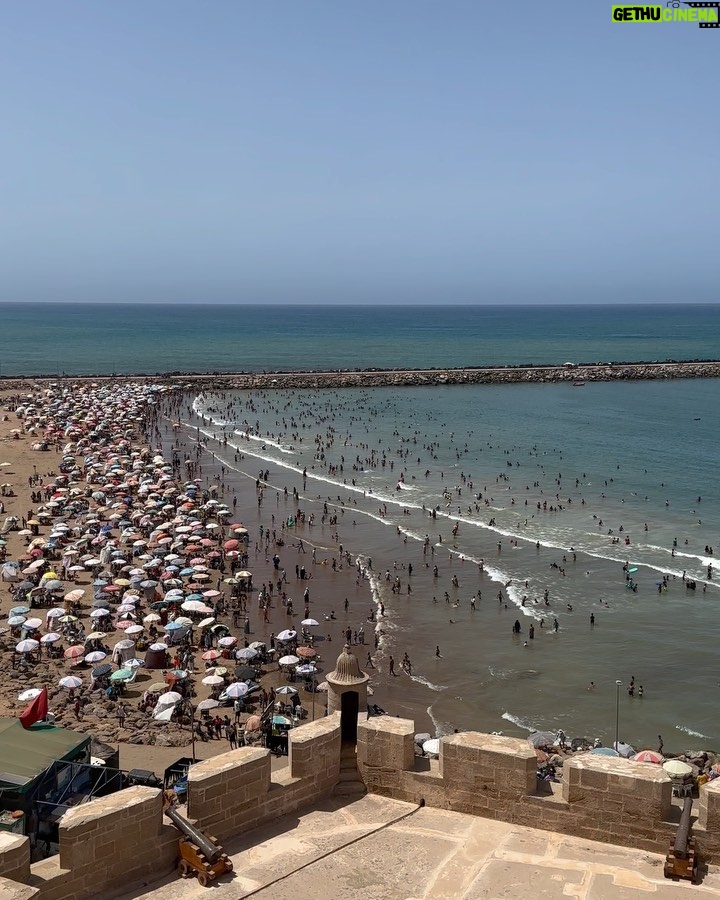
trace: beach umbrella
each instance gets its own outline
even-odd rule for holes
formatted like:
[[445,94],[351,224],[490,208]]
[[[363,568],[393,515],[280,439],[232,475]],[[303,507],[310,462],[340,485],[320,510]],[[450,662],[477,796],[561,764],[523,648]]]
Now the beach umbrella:
[[117,642],[117,643],[113,649],[119,649],[121,650],[134,648],[135,642],[129,639],[124,639]]
[[130,669],[135,669],[140,667],[144,665],[144,660],[137,658],[132,658],[127,660],[123,661],[123,667]]
[[634,755],[633,761],[645,763],[649,763],[658,765],[662,765],[664,761],[664,757],[658,752],[651,750],[642,750]]
[[23,624],[23,628],[30,630],[36,630],[42,626],[42,620],[38,618],[27,618]]
[[74,690],[80,688],[83,683],[82,679],[77,676],[71,676],[65,676],[59,679],[58,684],[61,687],[68,690]]
[[94,631],[87,635],[85,639],[85,643],[92,640],[102,640],[106,636],[104,632]]
[[613,744],[614,749],[616,749],[621,757],[625,758],[629,758],[634,755],[635,751],[629,744],[623,742],[619,742]]
[[248,647],[236,651],[235,655],[236,659],[249,661],[255,659],[258,655],[258,651],[252,648]]
[[202,620],[198,623],[198,627],[202,629],[208,627],[216,623],[216,619],[212,617],[209,617]]
[[150,613],[144,617],[143,620],[144,623],[149,624],[161,621],[161,616],[156,613]]
[[177,621],[173,621],[167,623],[164,627],[164,631],[171,632],[181,629],[185,626],[181,623]]
[[440,740],[436,738],[425,741],[422,745],[422,749],[425,754],[432,756],[439,756],[440,750]]
[[530,734],[528,738],[529,743],[536,749],[542,749],[547,748],[551,749],[557,744],[557,738],[555,734],[550,732],[542,732],[538,731]]
[[30,612],[30,607],[21,605],[10,609],[9,614],[11,616],[21,616],[25,615]]
[[70,624],[78,621],[78,617],[69,613],[58,618],[58,621],[62,624]]
[[44,644],[49,644],[54,643],[62,639],[60,634],[50,632],[41,637],[40,642]]
[[109,609],[103,607],[93,610],[90,614],[90,618],[101,618],[107,616],[111,614]]
[[235,667],[235,676],[241,681],[246,681],[255,678],[255,671],[252,667],[245,665],[239,665]]
[[239,545],[239,541],[235,539],[231,539],[224,542],[223,547],[226,550],[233,550],[237,549]]
[[210,650],[203,654],[201,658],[206,661],[211,661],[221,657],[222,654],[216,650]]
[[247,685],[242,682],[235,682],[228,686],[221,696],[225,699],[230,699],[235,700],[243,697],[247,694],[249,689]]
[[676,759],[671,759],[662,764],[663,769],[672,777],[685,777],[693,773],[693,768],[688,764]]
[[[277,715],[273,715],[272,718],[272,726],[288,726],[292,725],[292,721],[285,716]],[[246,725],[246,732],[247,730],[247,723]]]
[[289,685],[285,685],[280,687],[275,690],[275,694],[281,696],[293,695],[298,693],[297,689]]
[[179,702],[183,699],[180,693],[172,691],[167,691],[161,695],[161,696],[158,700],[158,706],[166,706],[173,705]]
[[234,646],[237,642],[237,637],[233,636],[226,636],[218,639],[218,647],[230,647]]
[[85,647],[82,645],[74,645],[69,647],[65,650],[63,655],[65,659],[76,659],[84,656],[85,652]]
[[213,686],[219,685],[224,683],[224,679],[220,676],[216,675],[208,675],[202,679],[202,683],[206,685]]
[[249,717],[245,723],[245,732],[253,732],[259,730],[261,726],[261,720],[259,716],[255,715]]
[[66,614],[63,608],[56,607],[49,610],[46,614],[46,620],[54,618],[58,618]]
[[280,658],[279,663],[280,666],[290,666],[297,665],[300,661],[299,657],[292,655],[288,655]]
[[147,689],[149,693],[161,693],[167,690],[167,684],[162,682],[157,682],[159,683],[154,683]]
[[311,627],[318,626],[319,622],[313,618],[310,618],[302,620],[301,625],[307,627]]
[[133,624],[128,627],[124,629],[126,635],[130,635],[132,636],[141,634],[144,630],[144,626],[137,624]]
[[88,663],[94,663],[99,662],[105,659],[107,655],[104,651],[93,651],[84,656],[84,661]]
[[327,681],[325,681],[318,684],[317,683],[315,690],[318,692],[327,692],[329,689],[329,685]]
[[63,588],[62,582],[56,578],[50,579],[42,586],[47,590],[51,592],[59,590]]
[[8,618],[8,625],[12,627],[18,627],[22,625],[26,622],[26,617],[23,615],[13,615]]
[[125,681],[131,678],[133,673],[130,669],[126,668],[122,668],[112,673],[110,677],[110,681],[116,682],[121,681]]
[[197,704],[197,709],[200,711],[207,711],[216,708],[220,705],[219,701],[214,699],[206,699]]
[[316,656],[316,649],[309,647],[301,647],[297,649],[297,655],[305,659],[310,659]]
[[36,640],[30,639],[26,639],[20,641],[15,648],[16,652],[23,653],[32,652],[38,649],[40,643]]
[[295,670],[297,674],[304,676],[309,675],[313,675],[317,673],[317,667],[311,664],[307,663],[296,666]]
[[158,642],[151,644],[149,649],[155,651],[162,651],[168,649],[168,645],[162,642]]
[[18,695],[17,699],[23,702],[27,702],[35,699],[42,693],[42,689],[38,688],[31,688],[27,689]]
[[201,599],[187,599],[181,605],[181,609],[188,612],[204,612],[208,609]]
[[620,757],[618,751],[613,748],[607,747],[596,747],[591,750],[590,753],[595,755],[599,755],[613,757]]
[[276,640],[282,642],[286,642],[291,641],[296,638],[297,634],[296,630],[283,630],[277,635]]

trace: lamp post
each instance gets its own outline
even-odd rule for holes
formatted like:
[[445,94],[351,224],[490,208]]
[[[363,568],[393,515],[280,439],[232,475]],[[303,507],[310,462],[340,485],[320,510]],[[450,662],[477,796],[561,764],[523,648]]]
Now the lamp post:
[[195,709],[192,703],[190,701],[189,703],[191,718],[190,726],[191,730],[191,735],[192,757],[194,762],[196,758],[195,753],[195,738],[194,719],[194,715]]
[[614,749],[619,752],[618,748],[619,740],[619,698],[620,694],[619,692],[622,685],[622,681],[616,679],[616,711],[615,734],[615,742]]

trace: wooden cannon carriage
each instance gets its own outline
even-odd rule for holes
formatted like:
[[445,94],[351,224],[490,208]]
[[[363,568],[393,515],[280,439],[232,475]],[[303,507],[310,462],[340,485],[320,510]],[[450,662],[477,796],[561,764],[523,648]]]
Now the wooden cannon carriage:
[[189,877],[191,873],[196,873],[199,884],[205,886],[218,877],[233,870],[233,864],[215,837],[206,834],[193,826],[172,805],[165,808],[165,813],[182,835],[179,841],[179,855],[178,872],[181,877]]
[[685,799],[677,834],[671,841],[664,867],[664,874],[666,878],[677,877],[695,881],[697,877],[698,863],[696,844],[694,838],[690,836],[692,807],[693,801],[690,796]]

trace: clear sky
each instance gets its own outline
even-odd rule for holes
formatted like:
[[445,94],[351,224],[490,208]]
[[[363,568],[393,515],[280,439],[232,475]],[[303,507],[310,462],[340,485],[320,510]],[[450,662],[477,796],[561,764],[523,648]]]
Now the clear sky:
[[610,2],[370,0],[250,0],[36,1],[0,5],[0,115],[0,301],[53,301],[293,303],[720,302],[717,267],[720,199],[717,96],[720,32],[691,24],[614,24]]

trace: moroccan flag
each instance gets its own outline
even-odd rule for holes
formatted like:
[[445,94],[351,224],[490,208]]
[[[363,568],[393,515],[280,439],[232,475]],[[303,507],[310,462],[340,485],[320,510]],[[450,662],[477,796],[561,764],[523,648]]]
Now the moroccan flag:
[[20,721],[24,729],[29,729],[32,724],[45,719],[48,712],[48,694],[46,686],[40,694],[36,697],[19,717]]

